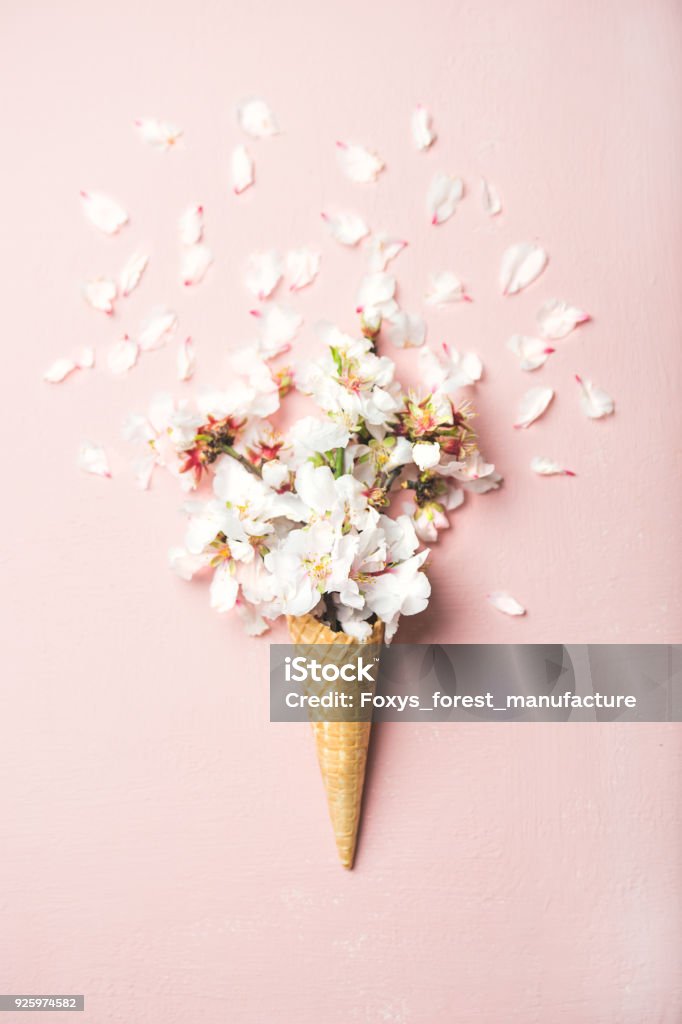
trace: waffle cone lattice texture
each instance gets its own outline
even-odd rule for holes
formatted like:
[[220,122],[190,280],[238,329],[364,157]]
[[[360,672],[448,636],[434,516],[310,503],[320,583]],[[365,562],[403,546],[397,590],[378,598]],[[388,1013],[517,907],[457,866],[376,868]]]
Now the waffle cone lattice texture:
[[[343,867],[352,868],[357,840],[368,750],[371,730],[371,722],[355,721],[313,721],[311,723],[316,743],[318,760],[326,792],[329,811],[339,856]],[[287,617],[290,636],[297,649],[297,653],[307,658],[315,658],[315,645],[326,645],[338,647],[338,657],[334,657],[334,653],[325,649],[325,662],[343,665],[362,647],[362,654],[368,658],[379,657],[384,633],[384,624],[377,621],[369,638],[363,643],[343,632],[335,633],[311,615]]]

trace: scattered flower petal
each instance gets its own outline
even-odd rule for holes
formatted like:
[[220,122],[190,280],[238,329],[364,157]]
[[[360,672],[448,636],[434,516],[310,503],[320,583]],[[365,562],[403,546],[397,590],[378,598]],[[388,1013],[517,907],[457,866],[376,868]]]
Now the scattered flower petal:
[[376,154],[359,145],[338,141],[337,148],[339,162],[344,173],[352,181],[358,183],[368,183],[376,181],[378,175],[385,166],[383,160]]
[[537,320],[543,337],[557,340],[565,337],[577,326],[590,320],[590,315],[575,307],[569,305],[563,301],[555,299],[551,299],[544,303],[538,313]]
[[582,410],[587,417],[592,418],[601,418],[614,412],[615,404],[613,399],[607,392],[588,381],[584,381],[580,376],[576,375],[576,380],[581,388],[580,402]]
[[231,161],[231,166],[233,189],[234,193],[238,195],[245,191],[254,183],[254,162],[246,147],[240,144],[233,151]]
[[183,134],[181,129],[169,123],[152,118],[137,119],[134,123],[141,138],[152,147],[164,151],[174,147]]
[[83,296],[91,307],[108,315],[112,315],[114,311],[114,307],[113,303],[117,293],[116,283],[112,280],[104,278],[99,278],[86,282],[82,287]]
[[89,221],[100,230],[107,234],[116,234],[128,221],[128,214],[119,203],[102,193],[81,191],[81,198],[84,212]]
[[369,234],[369,228],[361,217],[354,213],[348,212],[332,215],[322,212],[321,216],[335,239],[342,244],[349,246],[354,246],[363,238]]
[[321,259],[319,252],[308,248],[303,248],[289,251],[286,256],[286,266],[290,291],[298,291],[313,282],[319,272]]
[[537,474],[546,476],[557,475],[564,475],[572,477],[576,475],[573,471],[566,469],[556,462],[548,458],[536,456],[532,458],[530,465],[531,470]]
[[181,282],[186,286],[196,285],[202,281],[213,260],[211,250],[203,243],[197,243],[184,249],[181,259]]
[[108,478],[112,478],[106,454],[102,448],[87,441],[81,443],[78,459],[79,467],[84,471],[96,475]]
[[273,250],[263,253],[257,253],[250,256],[247,265],[245,280],[245,284],[255,297],[262,300],[270,296],[281,280],[283,273],[283,264],[279,253]]
[[464,184],[461,178],[456,177],[440,172],[434,178],[427,193],[427,206],[432,225],[437,225],[446,222],[454,213],[459,202],[462,198],[464,193]]
[[383,233],[379,233],[372,236],[367,244],[367,249],[369,253],[369,260],[368,269],[373,273],[385,270],[389,262],[395,258],[409,244],[404,240],[391,238]]
[[399,311],[390,318],[390,326],[388,330],[389,340],[398,348],[419,347],[424,344],[426,336],[426,324],[424,318],[418,314],[410,314],[403,311]]
[[177,315],[172,311],[165,308],[157,308],[142,322],[138,337],[139,346],[142,351],[147,351],[159,348],[166,342],[167,336],[174,328],[177,322]]
[[[439,352],[426,347],[419,352],[419,372],[422,381],[431,392],[440,392],[451,395],[460,388],[473,385],[480,380],[483,372],[483,365],[479,356],[472,352],[461,354],[444,342]],[[482,475],[478,466],[476,475]]]
[[483,208],[485,213],[492,217],[498,215],[502,209],[502,204],[497,189],[483,177],[481,180],[481,196]]
[[63,357],[56,360],[43,375],[43,380],[50,383],[60,383],[66,379],[71,373],[78,369],[89,369],[93,367],[95,359],[93,348],[87,347],[79,351],[75,356],[68,358]]
[[437,138],[432,126],[432,118],[427,108],[419,104],[414,111],[411,118],[411,127],[413,140],[417,149],[423,151],[428,149]]
[[365,275],[361,281],[356,301],[356,311],[365,314],[369,317],[375,314],[390,318],[396,314],[398,310],[394,297],[396,285],[396,278],[384,272]]
[[259,320],[259,350],[265,359],[269,359],[286,349],[295,336],[303,321],[303,317],[296,311],[288,307],[275,303],[270,303],[261,310],[251,310],[251,314]]
[[554,396],[554,390],[548,387],[535,387],[526,392],[520,403],[514,427],[518,429],[524,429],[528,427],[545,412]]
[[114,374],[119,375],[125,373],[135,365],[137,361],[139,353],[139,345],[127,335],[126,335],[113,345],[110,349],[107,356],[107,363],[110,371]]
[[506,347],[520,359],[520,370],[531,371],[543,366],[549,356],[556,350],[548,345],[545,340],[516,334],[509,338]]
[[128,297],[137,286],[148,264],[149,258],[146,254],[135,253],[130,258],[122,269],[119,279],[119,286],[122,297]]
[[253,98],[241,104],[238,108],[238,118],[242,129],[249,135],[255,138],[271,137],[279,133],[279,128],[276,120],[267,103],[263,99]]
[[196,356],[194,343],[191,337],[187,337],[181,344],[178,351],[177,361],[178,371],[178,379],[182,381],[189,381],[193,376],[196,364]]
[[202,205],[198,204],[193,204],[185,210],[180,219],[179,224],[179,231],[181,244],[189,246],[193,245],[201,241],[203,234],[203,216],[204,210]]
[[514,598],[506,592],[499,591],[488,594],[488,600],[494,608],[505,614],[512,616],[522,616],[526,614],[525,608]]
[[548,255],[542,247],[534,243],[518,243],[508,248],[503,255],[500,272],[500,287],[504,295],[512,295],[517,293],[535,280],[546,267],[548,260]]
[[430,286],[424,298],[427,304],[436,306],[454,302],[471,301],[465,290],[464,286],[451,271],[443,271],[431,277]]

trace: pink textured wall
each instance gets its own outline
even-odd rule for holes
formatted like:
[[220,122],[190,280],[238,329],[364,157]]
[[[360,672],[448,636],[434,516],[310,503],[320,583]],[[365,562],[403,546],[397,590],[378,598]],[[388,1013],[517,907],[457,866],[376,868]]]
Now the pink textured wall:
[[[171,304],[198,343],[200,384],[220,373],[226,349],[253,333],[241,274],[249,251],[313,242],[324,252],[322,274],[296,301],[309,326],[322,315],[351,327],[353,298],[363,259],[331,242],[318,219],[323,206],[355,207],[375,225],[411,239],[395,267],[406,309],[418,308],[428,273],[448,267],[464,276],[477,302],[429,315],[430,337],[479,351],[488,371],[477,398],[485,451],[507,477],[501,492],[468,503],[434,559],[434,610],[405,626],[402,640],[659,642],[680,640],[679,493],[672,453],[679,440],[680,236],[680,7],[672,0],[367,3],[264,2],[24,3],[2,5],[0,86],[12,100],[3,122],[3,448],[8,495],[3,506],[3,682],[0,815],[0,990],[85,992],[89,1021],[339,1024],[676,1024],[680,1019],[680,730],[676,727],[387,727],[377,730],[361,848],[353,875],[338,868],[308,732],[267,723],[267,641],[245,641],[237,624],[208,613],[205,592],[168,576],[164,552],[182,534],[174,487],[160,479],[148,495],[133,489],[119,421],[176,378],[173,347],[148,357],[126,380],[113,380],[103,368],[52,390],[39,379],[53,358],[92,342],[103,360],[109,343],[160,301]],[[509,427],[518,398],[531,383],[503,347],[510,332],[528,330],[541,299],[554,295],[581,304],[596,319],[564,342],[540,374],[558,395],[545,419],[520,435]],[[259,182],[241,201],[228,192],[229,152],[239,138],[233,104],[253,92],[270,99],[285,133],[254,146]],[[424,193],[433,172],[442,167],[474,183],[484,173],[500,187],[506,211],[492,224],[472,197],[443,229],[425,224]],[[114,271],[140,242],[152,247],[148,276],[113,324],[84,306],[77,289],[83,276]],[[191,294],[176,284],[176,216],[191,199],[204,202],[215,267]],[[552,260],[542,280],[513,301],[497,297],[497,264],[503,245],[534,236],[544,242]],[[342,179],[333,150],[337,136],[376,146],[389,166],[379,185],[362,189]],[[127,204],[133,220],[119,238],[103,239],[84,223],[77,200],[82,187],[109,191]],[[186,128],[186,147],[168,156],[152,152],[135,137],[130,121],[145,114],[170,118]],[[616,396],[616,416],[594,424],[579,414],[573,372],[588,375]],[[75,469],[75,451],[84,436],[103,442],[112,454],[114,481],[87,478]],[[412,150],[408,115],[418,100],[431,105],[440,139],[427,156]],[[536,453],[557,457],[579,473],[575,480],[532,478],[526,465]],[[530,609],[525,620],[507,620],[485,605],[486,592],[507,588]]]

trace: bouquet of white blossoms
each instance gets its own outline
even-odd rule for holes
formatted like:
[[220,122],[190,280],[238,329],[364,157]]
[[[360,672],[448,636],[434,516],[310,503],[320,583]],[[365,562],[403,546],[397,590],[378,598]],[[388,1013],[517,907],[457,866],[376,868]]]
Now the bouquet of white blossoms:
[[[377,352],[382,318],[365,310],[360,337],[353,337],[326,323],[317,328],[324,347],[321,357],[298,367],[274,370],[271,361],[283,352],[246,348],[231,355],[231,387],[198,397],[195,403],[158,398],[146,417],[133,416],[126,427],[129,438],[144,442],[144,454],[136,466],[142,485],[146,485],[155,464],[166,465],[187,490],[206,491],[209,479],[213,494],[184,504],[189,520],[184,546],[171,551],[171,566],[186,580],[201,571],[211,572],[210,604],[218,612],[237,611],[250,634],[264,633],[270,622],[285,614],[296,644],[380,644],[393,638],[401,615],[414,615],[426,609],[432,588],[424,570],[429,551],[421,542],[435,542],[439,530],[448,526],[448,513],[462,504],[465,488],[481,493],[499,486],[500,477],[478,452],[469,402],[455,400],[456,392],[480,379],[482,368],[475,354],[461,355],[444,345],[439,353],[421,348],[418,358],[421,389],[402,388],[392,359]],[[314,722],[337,844],[345,866],[353,864],[369,732],[367,722]],[[293,387],[314,400],[319,414],[302,417],[284,432],[273,421],[282,399]]]

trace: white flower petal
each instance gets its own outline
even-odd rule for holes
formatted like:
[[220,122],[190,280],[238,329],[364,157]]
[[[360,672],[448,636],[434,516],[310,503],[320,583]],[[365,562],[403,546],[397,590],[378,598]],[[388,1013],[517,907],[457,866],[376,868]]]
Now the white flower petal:
[[369,234],[369,228],[363,219],[357,214],[350,212],[342,212],[332,216],[324,212],[321,215],[335,240],[347,246],[354,246],[363,238]]
[[210,587],[210,604],[212,608],[220,613],[228,612],[234,607],[238,593],[238,584],[230,563],[222,563],[215,571]]
[[313,282],[319,272],[321,259],[320,253],[307,247],[289,251],[286,256],[286,267],[290,291],[297,291]]
[[263,99],[254,98],[246,101],[238,107],[238,118],[242,129],[249,135],[255,138],[271,137],[279,133],[278,123],[267,103]]
[[507,341],[507,348],[515,354],[520,360],[520,370],[531,371],[543,366],[549,355],[556,350],[548,345],[545,340],[521,335],[514,335]]
[[233,151],[231,161],[231,167],[233,190],[235,194],[239,195],[251,186],[254,182],[254,162],[245,145],[237,145]]
[[488,600],[494,608],[510,616],[522,616],[526,614],[525,608],[513,597],[507,593],[502,591],[497,591],[488,595]]
[[94,367],[95,363],[95,352],[92,347],[86,346],[79,350],[74,357],[74,362],[77,369],[90,369]]
[[500,272],[500,287],[504,295],[512,295],[517,293],[535,280],[547,266],[548,256],[545,250],[537,244],[524,242],[510,246],[503,255]]
[[112,474],[110,470],[106,454],[102,448],[86,441],[81,443],[78,458],[78,464],[81,469],[86,472],[104,477],[110,478]]
[[531,470],[537,474],[546,476],[559,475],[576,476],[574,472],[564,468],[557,462],[545,457],[536,456],[531,459],[530,466]]
[[555,339],[561,339],[565,337],[577,326],[590,320],[590,315],[579,309],[569,305],[563,301],[555,299],[551,299],[544,303],[538,313],[537,318],[541,333],[546,338]]
[[415,145],[418,149],[423,151],[428,149],[433,143],[437,137],[433,129],[431,115],[425,106],[418,105],[414,111],[411,118],[411,128],[413,140]]
[[128,215],[124,208],[114,200],[102,193],[81,191],[81,197],[83,209],[87,218],[93,225],[106,234],[116,234],[128,221]]
[[394,299],[396,280],[393,276],[384,272],[365,275],[361,281],[356,300],[356,312],[366,312],[370,315],[374,313],[388,316],[392,315],[393,311],[397,311]]
[[117,375],[123,374],[133,367],[137,361],[139,353],[139,349],[138,344],[126,335],[113,345],[110,349],[107,356],[107,363],[110,371]]
[[181,243],[188,246],[193,245],[201,241],[203,234],[203,216],[204,210],[202,205],[198,204],[192,204],[183,213],[180,218],[179,225],[179,234]]
[[520,403],[514,427],[518,429],[524,429],[528,427],[545,412],[554,396],[554,390],[548,387],[534,387],[525,393]]
[[63,357],[55,360],[43,375],[43,380],[50,383],[59,383],[65,380],[73,371],[77,369],[77,365],[73,359]]
[[178,370],[178,379],[182,381],[187,381],[191,379],[195,370],[196,360],[195,347],[191,337],[187,337],[181,344],[178,350],[177,362]]
[[177,315],[172,311],[165,308],[156,308],[142,323],[137,337],[141,351],[148,351],[161,347],[175,327],[177,322]]
[[122,297],[127,297],[137,287],[148,264],[149,258],[146,254],[134,253],[129,259],[121,271],[119,278],[119,286]]
[[117,292],[116,284],[113,280],[105,278],[97,278],[84,283],[82,287],[83,296],[92,308],[110,315],[114,312],[114,302]]
[[306,453],[323,453],[338,447],[345,447],[348,443],[350,436],[349,431],[342,425],[330,419],[320,419],[309,415],[297,421],[290,430],[290,439],[296,450]]
[[413,460],[420,470],[423,471],[430,469],[437,465],[440,460],[440,446],[435,442],[417,442],[413,447],[412,452]]
[[580,376],[576,375],[576,380],[581,388],[580,402],[583,413],[590,418],[600,418],[613,413],[615,406],[613,398],[605,391],[598,387],[588,380],[583,380]]
[[303,322],[303,317],[296,311],[288,307],[275,303],[270,303],[261,310],[251,310],[251,314],[259,319],[259,350],[266,360],[284,350],[293,339]]
[[430,305],[441,305],[454,302],[471,301],[459,279],[451,271],[444,271],[431,276],[430,285],[425,297],[426,303]]
[[502,204],[497,189],[483,177],[481,180],[481,196],[483,208],[485,213],[492,217],[498,215],[502,209]]
[[279,253],[274,250],[263,253],[257,253],[249,256],[245,277],[245,284],[255,297],[262,300],[270,296],[281,280],[283,273],[283,263]]
[[461,178],[455,177],[441,172],[434,177],[427,194],[427,207],[432,224],[436,225],[444,223],[453,215],[459,202],[462,198],[464,193],[464,184]]
[[182,253],[180,274],[182,282],[185,286],[193,286],[202,281],[213,260],[211,250],[203,243],[197,243],[185,248]]
[[426,324],[424,318],[417,314],[411,314],[400,311],[391,318],[388,333],[389,340],[398,348],[413,347],[419,347],[424,344],[426,336]]
[[183,133],[181,129],[169,123],[153,118],[137,119],[134,123],[141,139],[154,148],[165,151],[175,146]]
[[369,255],[368,268],[370,272],[375,273],[385,270],[388,263],[396,257],[408,244],[406,240],[393,238],[381,233],[372,236],[366,246]]
[[374,182],[384,167],[384,161],[376,154],[359,145],[339,141],[336,143],[339,162],[344,173],[352,181],[358,183],[367,183]]

